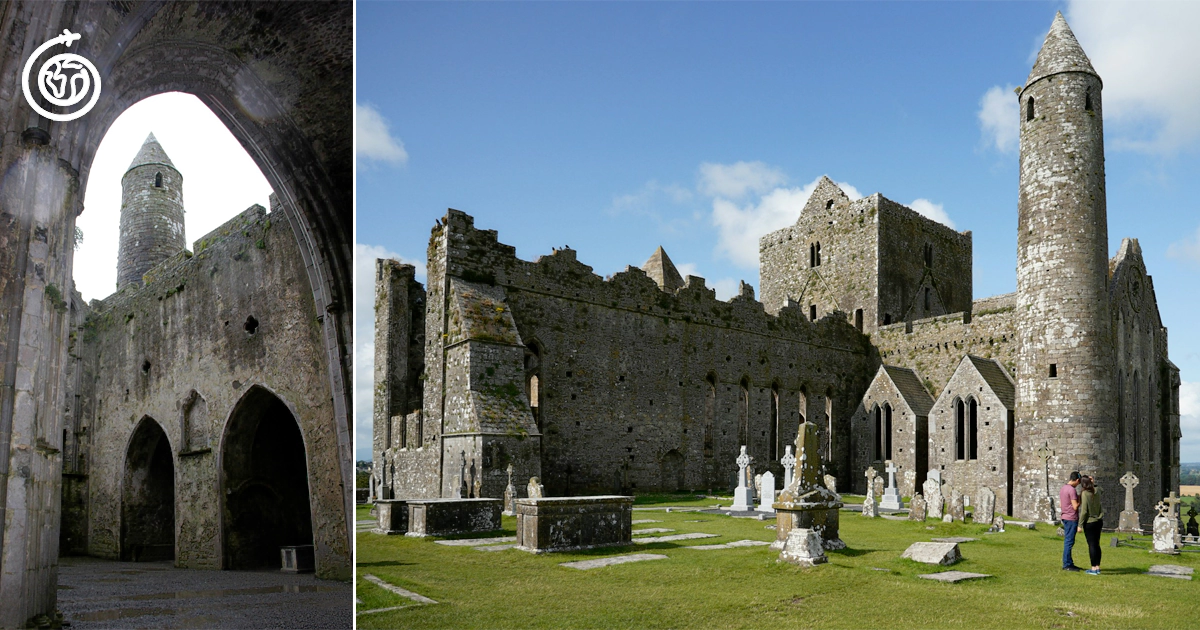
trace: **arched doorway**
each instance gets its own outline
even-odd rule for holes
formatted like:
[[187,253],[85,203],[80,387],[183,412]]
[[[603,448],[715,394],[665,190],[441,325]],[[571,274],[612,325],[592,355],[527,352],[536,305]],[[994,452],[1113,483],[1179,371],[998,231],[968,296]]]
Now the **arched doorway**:
[[126,561],[175,560],[175,488],[173,455],[169,440],[160,425],[152,417],[144,416],[133,433],[127,448],[122,486],[120,559]]
[[222,469],[223,569],[281,568],[280,546],[313,545],[306,449],[296,418],[282,401],[266,388],[257,385],[251,387],[235,407],[225,430],[221,455]]

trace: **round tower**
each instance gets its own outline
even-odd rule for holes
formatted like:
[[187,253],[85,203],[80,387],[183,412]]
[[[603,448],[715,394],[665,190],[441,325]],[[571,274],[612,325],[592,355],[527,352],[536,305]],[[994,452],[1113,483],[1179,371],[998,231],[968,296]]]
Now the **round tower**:
[[1107,490],[1105,508],[1119,496],[1117,463],[1114,362],[1107,288],[1108,264],[1101,80],[1060,13],[1055,18],[1025,86],[1020,91],[1020,166],[1017,273],[1018,377],[1014,464],[1016,469],[1014,511],[1023,518],[1052,518],[1046,496],[1055,497],[1072,470],[1092,475]]
[[183,178],[152,133],[147,138],[122,179],[122,204],[121,208],[117,289],[132,284],[141,286],[143,274],[159,263],[186,248],[182,189]]

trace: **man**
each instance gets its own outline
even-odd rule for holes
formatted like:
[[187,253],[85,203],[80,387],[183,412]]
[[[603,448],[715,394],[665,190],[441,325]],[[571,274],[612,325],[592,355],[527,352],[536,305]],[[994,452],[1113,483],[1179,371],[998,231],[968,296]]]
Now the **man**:
[[1062,527],[1064,532],[1064,546],[1062,562],[1062,569],[1068,571],[1080,571],[1081,569],[1073,564],[1072,551],[1075,540],[1078,524],[1078,509],[1080,502],[1078,492],[1081,477],[1079,471],[1070,473],[1069,481],[1060,488],[1059,501]]

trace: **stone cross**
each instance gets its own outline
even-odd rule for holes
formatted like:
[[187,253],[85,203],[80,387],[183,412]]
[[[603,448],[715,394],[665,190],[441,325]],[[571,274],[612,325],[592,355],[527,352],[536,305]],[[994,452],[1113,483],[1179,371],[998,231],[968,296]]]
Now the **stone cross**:
[[754,511],[754,494],[752,481],[747,479],[748,472],[747,469],[750,464],[751,460],[750,456],[746,452],[747,447],[743,444],[740,448],[740,454],[735,460],[739,468],[738,477],[738,485],[735,491],[734,503],[730,510],[737,511]]
[[891,460],[888,460],[885,470],[888,474],[888,488],[894,488],[896,485],[896,478],[895,474],[898,470],[895,465]]
[[1133,490],[1139,483],[1138,477],[1132,471],[1128,471],[1120,478],[1119,482],[1126,488],[1125,507],[1125,511],[1131,512],[1135,511],[1134,504]]
[[743,445],[741,448],[739,456],[735,460],[739,468],[739,487],[744,487],[746,484],[746,469],[750,462],[750,458],[746,451],[747,446]]
[[881,507],[889,509],[903,509],[904,505],[900,495],[899,490],[896,485],[896,473],[898,469],[892,461],[888,459],[886,470],[888,474],[888,485],[882,497]]
[[503,514],[512,516],[515,511],[515,506],[516,490],[512,482],[513,467],[511,463],[507,466],[508,482],[504,492],[503,503]]
[[1176,512],[1176,506],[1182,501],[1177,495],[1175,491],[1171,491],[1168,498],[1164,498],[1163,501],[1168,507],[1168,513],[1165,515],[1170,517],[1175,518]]
[[784,469],[784,488],[790,486],[793,477],[793,473],[796,462],[796,458],[792,451],[792,446],[788,445],[786,448],[785,455],[780,461]]
[[512,481],[513,467],[511,463],[507,467],[508,485],[510,486],[512,485]]
[[544,492],[544,488],[538,477],[531,477],[527,487],[527,494],[528,498],[543,498]]
[[1044,461],[1045,488],[1047,499],[1050,503],[1050,521],[1056,520],[1053,504],[1050,493],[1048,463],[1049,459],[1055,455],[1054,450],[1050,449],[1047,442],[1034,453]]
[[877,473],[873,467],[870,467],[866,470],[865,475],[867,479],[867,494],[873,496],[874,479],[877,475]]

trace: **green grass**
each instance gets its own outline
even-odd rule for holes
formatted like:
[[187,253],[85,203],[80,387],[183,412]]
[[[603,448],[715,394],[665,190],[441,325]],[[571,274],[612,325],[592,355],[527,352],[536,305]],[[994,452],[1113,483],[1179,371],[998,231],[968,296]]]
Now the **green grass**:
[[[688,550],[684,546],[748,539],[773,540],[775,532],[764,527],[774,523],[689,512],[636,510],[633,518],[663,521],[634,527],[659,527],[719,534],[718,538],[567,553],[536,555],[514,550],[484,553],[465,547],[446,547],[425,539],[358,533],[357,569],[440,602],[356,617],[358,628],[548,628],[679,627],[694,628],[839,627],[1096,628],[1194,627],[1197,583],[1142,575],[1151,564],[1169,563],[1200,567],[1200,552],[1167,557],[1128,547],[1108,548],[1110,534],[1103,535],[1102,576],[1060,571],[1061,542],[1050,525],[1031,531],[1011,527],[1004,534],[984,534],[987,526],[865,519],[853,513],[841,512],[841,535],[849,549],[829,553],[829,563],[808,570],[776,562],[777,553],[764,546],[710,551]],[[971,536],[980,540],[960,545],[965,559],[952,568],[992,575],[990,579],[955,584],[934,583],[915,576],[940,570],[899,558],[910,543],[943,536]],[[668,559],[579,571],[558,566],[561,562],[638,552],[666,554]],[[357,588],[362,610],[408,605],[409,601],[359,579]],[[711,505],[715,500],[690,498],[644,498],[638,506]],[[1080,536],[1073,554],[1078,565],[1088,564],[1086,544]],[[515,534],[515,518],[504,517],[502,536]],[[358,518],[369,518],[361,507]]]

